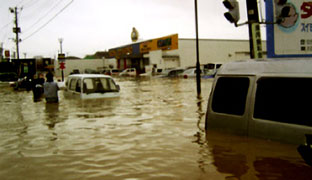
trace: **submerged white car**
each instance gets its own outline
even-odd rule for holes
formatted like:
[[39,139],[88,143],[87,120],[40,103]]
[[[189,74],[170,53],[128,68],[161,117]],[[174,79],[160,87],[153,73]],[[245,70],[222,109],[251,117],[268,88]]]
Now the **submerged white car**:
[[[196,77],[196,68],[189,68],[191,69],[187,69],[181,74],[180,75],[181,77],[186,78],[192,77]],[[200,74],[202,75],[202,70],[200,70]]]
[[134,68],[128,68],[124,70],[118,75],[121,76],[136,76],[137,74],[136,69]]
[[69,97],[76,96],[80,97],[82,99],[87,99],[106,98],[119,97],[120,95],[119,90],[120,92],[120,86],[116,84],[116,83],[112,77],[107,75],[97,74],[74,74],[76,75],[72,75],[68,76],[65,86],[66,86],[65,95],[65,96]]

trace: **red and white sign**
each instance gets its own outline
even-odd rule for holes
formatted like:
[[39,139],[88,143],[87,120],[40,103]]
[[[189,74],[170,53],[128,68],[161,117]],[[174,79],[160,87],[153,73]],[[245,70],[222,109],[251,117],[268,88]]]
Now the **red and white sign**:
[[64,68],[65,70],[65,62],[60,62],[59,65],[60,65],[59,68],[63,70]]

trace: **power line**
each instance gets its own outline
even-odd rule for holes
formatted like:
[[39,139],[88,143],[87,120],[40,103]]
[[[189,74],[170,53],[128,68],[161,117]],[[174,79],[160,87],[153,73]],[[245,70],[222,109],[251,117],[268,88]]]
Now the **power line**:
[[68,7],[72,4],[74,0],[70,0],[72,1],[70,2],[56,14],[44,24],[31,34],[23,39],[24,41],[26,40],[38,32],[47,25],[53,20],[61,13]]
[[63,1],[61,0],[60,0],[56,3],[58,4],[56,4],[48,11],[46,12],[48,13],[46,13],[42,16],[34,23],[28,28],[27,27],[25,31],[24,29],[24,34],[26,32],[37,24],[41,21],[50,13]]
[[[20,6],[23,7],[28,8],[39,2],[40,1],[34,0],[28,0],[30,1],[26,2],[22,5]],[[23,1],[22,0],[22,2],[23,2]]]
[[2,27],[0,29],[1,30],[5,28],[14,22],[10,22],[6,24]]

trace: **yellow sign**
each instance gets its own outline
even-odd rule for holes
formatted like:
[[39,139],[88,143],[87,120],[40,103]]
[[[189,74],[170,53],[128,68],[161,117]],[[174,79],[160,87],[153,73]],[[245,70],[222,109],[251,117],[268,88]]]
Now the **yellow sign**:
[[162,50],[166,51],[167,50],[171,50],[178,49],[178,34],[174,34],[174,35],[167,36],[155,39],[154,39],[140,43],[140,53],[148,53],[149,51],[158,50]]
[[[109,52],[108,51],[110,57],[114,57],[118,59],[124,57],[128,56],[133,54],[133,47],[135,47],[139,46],[139,53],[142,54],[150,52],[148,51],[161,50],[166,51],[171,50],[178,49],[178,34],[174,34],[172,35],[150,40],[135,44],[125,46],[113,49],[110,49]],[[138,53],[136,50],[135,53]]]

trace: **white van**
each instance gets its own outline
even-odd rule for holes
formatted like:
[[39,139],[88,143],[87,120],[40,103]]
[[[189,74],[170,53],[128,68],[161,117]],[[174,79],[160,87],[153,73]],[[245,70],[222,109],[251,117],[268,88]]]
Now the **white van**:
[[65,86],[66,86],[65,95],[65,96],[69,97],[76,96],[80,97],[82,99],[109,98],[114,97],[120,97],[120,92],[119,94],[120,89],[119,85],[117,85],[112,77],[107,75],[97,74],[74,74],[76,75],[72,75],[68,76]]
[[205,129],[214,129],[249,136],[257,137],[295,144],[304,144],[308,136],[312,134],[312,59],[306,59],[272,59],[239,61],[225,64],[220,68],[215,77],[213,85],[208,102],[205,125]]

